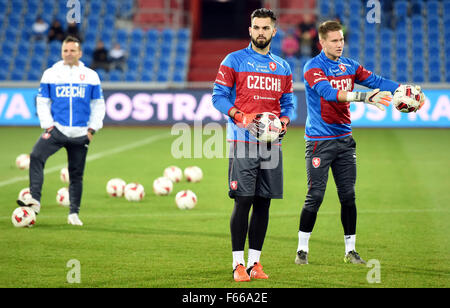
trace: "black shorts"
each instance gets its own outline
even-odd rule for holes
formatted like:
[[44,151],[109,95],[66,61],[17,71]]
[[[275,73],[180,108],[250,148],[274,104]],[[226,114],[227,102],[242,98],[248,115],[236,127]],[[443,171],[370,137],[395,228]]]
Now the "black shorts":
[[343,138],[319,141],[307,141],[305,154],[306,164],[307,178],[309,190],[318,190],[324,193],[328,179],[328,174],[331,166],[334,179],[339,193],[344,193],[353,189],[356,181],[356,143],[351,135]]
[[234,142],[230,144],[229,173],[229,195],[232,199],[236,196],[257,196],[274,199],[282,199],[283,195],[283,178],[282,155],[281,146],[275,145],[259,144],[261,145],[239,142]]

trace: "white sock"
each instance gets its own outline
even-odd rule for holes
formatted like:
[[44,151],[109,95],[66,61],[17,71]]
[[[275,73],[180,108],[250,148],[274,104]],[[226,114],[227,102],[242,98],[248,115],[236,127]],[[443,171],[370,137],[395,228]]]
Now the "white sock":
[[311,232],[308,233],[300,231],[298,233],[298,238],[299,238],[297,251],[304,250],[302,251],[309,252],[309,240],[311,233]]
[[249,267],[253,266],[255,262],[259,262],[261,253],[262,252],[257,250],[251,249],[249,249],[248,254],[248,259],[247,266]]
[[233,269],[239,264],[241,264],[245,266],[244,255],[244,251],[232,251],[233,259],[233,265],[232,263]]
[[356,235],[344,235],[345,247],[345,254],[353,250],[355,250]]

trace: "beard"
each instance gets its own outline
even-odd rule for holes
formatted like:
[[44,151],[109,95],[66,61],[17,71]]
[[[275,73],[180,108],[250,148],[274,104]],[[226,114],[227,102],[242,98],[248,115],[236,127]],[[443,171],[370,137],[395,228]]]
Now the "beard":
[[265,49],[271,42],[272,38],[269,39],[263,42],[258,42],[258,40],[253,38],[252,36],[251,40],[255,47],[259,48],[260,49]]

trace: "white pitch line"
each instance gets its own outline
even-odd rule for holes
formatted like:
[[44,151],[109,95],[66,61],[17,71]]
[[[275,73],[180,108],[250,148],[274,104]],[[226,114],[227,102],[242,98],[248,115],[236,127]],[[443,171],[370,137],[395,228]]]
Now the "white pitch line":
[[[163,134],[155,135],[135,142],[114,148],[107,151],[102,152],[90,155],[88,154],[86,161],[88,162],[96,160],[108,156],[133,149],[141,146],[146,145],[173,135],[169,133],[165,133]],[[6,186],[12,184],[23,181],[27,181],[29,179],[28,174],[27,176],[15,177],[5,181],[0,182],[0,187]],[[62,164],[53,167],[44,169],[44,174],[48,174],[59,171],[68,164]]]

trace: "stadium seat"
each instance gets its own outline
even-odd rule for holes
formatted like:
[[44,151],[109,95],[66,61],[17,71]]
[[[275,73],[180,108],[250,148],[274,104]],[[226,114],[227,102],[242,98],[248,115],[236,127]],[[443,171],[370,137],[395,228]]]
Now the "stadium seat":
[[438,16],[439,14],[439,2],[435,0],[430,0],[426,2],[427,16],[429,18],[430,18],[434,16]]
[[346,11],[347,3],[344,3],[344,1],[335,1],[334,4],[334,12],[335,16],[337,16],[341,18],[345,15],[346,15]]
[[125,81],[132,82],[133,82],[137,81],[138,77],[137,79],[137,72],[135,71],[127,71],[125,75]]
[[112,70],[109,75],[109,81],[113,82],[117,82],[122,81],[122,77],[123,73],[119,70]]
[[319,11],[321,16],[329,16],[331,12],[330,5],[330,1],[326,0],[321,0],[319,6]]
[[408,4],[408,2],[403,0],[399,0],[394,2],[394,14],[398,17],[403,18],[407,16]]

